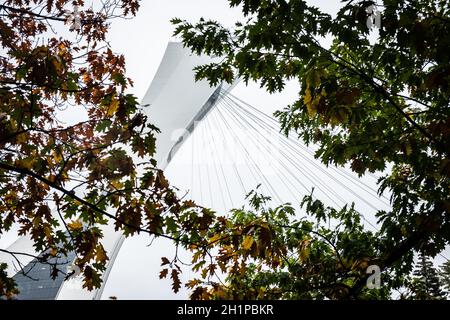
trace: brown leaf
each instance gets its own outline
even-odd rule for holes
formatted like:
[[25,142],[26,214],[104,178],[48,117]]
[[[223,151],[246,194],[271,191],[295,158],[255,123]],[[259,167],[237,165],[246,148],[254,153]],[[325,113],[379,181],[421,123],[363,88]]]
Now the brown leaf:
[[168,273],[168,269],[166,269],[168,268],[164,269],[160,272],[159,277],[161,279],[166,278]]
[[162,261],[161,266],[163,266],[169,264],[170,264],[170,262],[166,257],[162,257],[161,259]]
[[181,282],[179,278],[179,271],[175,269],[173,269],[171,273],[171,277],[173,281],[172,286],[173,291],[176,293],[178,292],[181,287]]

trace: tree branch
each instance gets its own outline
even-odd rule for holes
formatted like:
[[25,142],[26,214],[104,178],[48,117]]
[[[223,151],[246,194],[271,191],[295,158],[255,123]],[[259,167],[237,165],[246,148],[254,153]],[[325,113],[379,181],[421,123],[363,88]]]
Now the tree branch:
[[66,189],[59,185],[35,173],[28,169],[15,167],[11,165],[4,163],[0,163],[0,168],[6,170],[15,172],[27,175],[32,177],[61,192],[65,195],[79,202],[92,210],[118,222],[123,225],[132,229],[142,232],[168,239],[173,241],[191,245],[200,245],[197,243],[195,243],[181,239],[181,237],[174,237],[161,233],[151,231],[128,223],[103,210],[99,208],[93,204],[79,197],[75,194]]

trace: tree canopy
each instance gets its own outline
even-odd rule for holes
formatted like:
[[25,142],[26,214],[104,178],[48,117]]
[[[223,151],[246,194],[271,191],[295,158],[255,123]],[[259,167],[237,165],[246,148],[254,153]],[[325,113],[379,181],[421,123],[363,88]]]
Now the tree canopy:
[[442,289],[441,281],[439,277],[438,272],[428,257],[421,253],[418,260],[417,266],[413,272],[414,278],[410,286],[411,293],[413,299],[428,300],[442,299],[445,295],[445,293]]
[[[374,236],[360,231],[359,226],[342,236],[337,230],[331,237],[337,256],[342,242],[351,241],[355,246],[355,255],[340,251],[344,258],[355,263],[362,259],[379,266],[388,279],[383,285],[389,290],[402,287],[412,270],[414,253],[418,251],[433,257],[441,253],[450,242],[450,131],[449,84],[450,6],[447,1],[400,1],[394,0],[376,1],[344,1],[336,15],[332,16],[302,0],[229,0],[230,6],[241,6],[246,21],[237,22],[233,28],[226,28],[216,21],[203,18],[195,23],[177,18],[171,20],[176,27],[175,34],[195,53],[225,57],[219,62],[196,67],[196,79],[207,79],[213,84],[238,78],[246,82],[256,81],[269,92],[282,91],[289,80],[297,80],[299,87],[298,100],[276,113],[285,134],[295,134],[307,144],[315,143],[319,146],[315,156],[327,165],[349,166],[361,176],[367,172],[380,173],[379,192],[388,191],[391,195],[392,210],[377,212],[381,230]],[[320,249],[320,263],[312,265],[324,267],[323,279],[329,275],[344,291],[338,297],[363,297],[368,276],[362,272],[345,280],[335,273],[335,269],[321,265],[326,263],[326,253]],[[229,279],[238,287],[245,284],[250,288],[268,272],[274,277],[279,270],[255,274],[251,272],[232,273]],[[327,217],[336,217],[336,211],[323,210],[320,200],[307,210],[316,214],[316,222],[319,218],[317,208]],[[300,277],[304,282],[289,290],[299,294],[315,286],[304,277]],[[374,8],[381,12],[380,30],[372,30]],[[296,262],[298,269],[289,269],[290,276],[296,276],[296,272],[306,272],[308,264]],[[274,286],[280,290],[283,275],[278,274],[278,284]],[[291,243],[285,239],[282,248],[288,249]],[[350,221],[357,223],[357,216],[351,215]],[[239,256],[245,261],[247,254]],[[283,237],[285,231],[277,234]]]
[[450,296],[450,261],[446,261],[441,267],[439,272],[440,278],[443,288],[444,292],[448,295],[446,296]]

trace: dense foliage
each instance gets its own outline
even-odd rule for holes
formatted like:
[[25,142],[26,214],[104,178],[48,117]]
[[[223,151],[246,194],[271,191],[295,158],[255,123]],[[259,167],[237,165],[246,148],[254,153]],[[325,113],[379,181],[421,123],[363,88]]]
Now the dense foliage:
[[426,300],[430,300],[441,299],[445,296],[445,292],[442,289],[441,281],[437,271],[432,262],[428,257],[421,253],[416,267],[413,273],[414,277],[412,283],[410,284],[411,298],[415,299]]
[[[326,165],[348,165],[357,173],[378,172],[382,177],[379,181],[379,192],[388,191],[391,195],[392,210],[377,212],[381,229],[375,236],[349,229],[342,238],[337,230],[333,244],[337,248],[350,238],[357,252],[341,252],[344,259],[364,259],[379,266],[388,280],[383,284],[388,291],[405,285],[413,267],[414,252],[419,251],[434,258],[450,243],[450,89],[449,85],[450,75],[450,4],[446,1],[431,0],[425,1],[344,1],[335,17],[301,0],[230,0],[230,6],[241,6],[246,19],[229,30],[216,21],[202,19],[196,23],[175,19],[176,33],[193,52],[225,57],[221,62],[200,66],[196,69],[198,79],[207,79],[213,84],[223,81],[232,82],[237,76],[245,81],[257,81],[269,92],[282,91],[287,80],[297,80],[299,85],[298,100],[276,114],[286,134],[295,134],[307,144],[314,143],[319,146],[316,156]],[[329,264],[320,274],[324,283],[333,284],[332,278],[343,288],[344,294],[331,294],[326,297],[362,297],[368,276],[362,272],[350,279],[343,280]],[[233,292],[240,289],[243,284],[256,288],[254,281],[265,277],[267,271],[232,273],[228,277]],[[277,276],[276,284],[269,286],[276,289],[285,288],[279,282],[285,277],[296,279],[297,274],[315,275],[307,271],[309,264],[300,260],[295,270],[287,267],[288,275],[272,272],[270,277]],[[275,235],[285,238],[278,251],[291,249],[289,240],[311,243],[307,238],[295,238],[290,231],[276,229]],[[305,297],[304,292],[316,283],[304,275],[293,290],[293,297]],[[382,15],[380,29],[371,30],[374,9],[378,8]],[[258,263],[267,262],[258,250],[253,257]],[[319,261],[326,264],[328,259],[326,251],[321,250]],[[237,264],[245,262],[248,254],[244,253],[235,258]],[[272,243],[263,245],[268,250],[275,250]],[[220,250],[227,250],[226,243],[221,243]],[[357,216],[352,216],[351,220],[357,224]],[[311,297],[322,297],[322,293]]]
[[439,271],[439,274],[442,287],[443,291],[447,294],[448,297],[450,297],[450,260],[448,260],[442,265]]

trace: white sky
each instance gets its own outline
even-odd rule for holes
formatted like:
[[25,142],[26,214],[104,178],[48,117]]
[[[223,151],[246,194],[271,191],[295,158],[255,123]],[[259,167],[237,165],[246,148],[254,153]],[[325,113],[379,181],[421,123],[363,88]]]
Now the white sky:
[[[227,0],[144,0],[136,18],[131,20],[115,21],[112,26],[109,36],[110,42],[115,51],[124,53],[126,58],[127,70],[128,75],[135,81],[134,92],[138,97],[142,97],[147,89],[163,55],[168,41],[177,41],[172,36],[174,29],[170,22],[171,18],[178,17],[193,22],[202,17],[218,20],[226,26],[231,26],[242,17],[242,12],[237,8],[230,8]],[[307,2],[320,7],[330,14],[334,14],[339,6],[339,0],[311,0]]]

